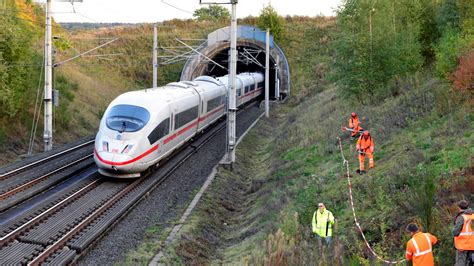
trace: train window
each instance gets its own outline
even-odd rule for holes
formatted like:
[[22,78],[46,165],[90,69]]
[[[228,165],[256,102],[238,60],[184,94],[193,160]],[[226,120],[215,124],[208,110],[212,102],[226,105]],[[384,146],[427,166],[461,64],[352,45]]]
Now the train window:
[[258,88],[263,88],[264,86],[264,82],[263,81],[258,83]]
[[170,119],[168,118],[164,120],[152,131],[148,137],[150,144],[152,144],[154,143],[163,137],[169,134],[170,123]]
[[109,129],[115,130],[120,132],[135,132],[143,128],[148,122],[150,118],[150,113],[144,108],[138,106],[132,105],[116,105],[111,108],[107,115],[106,120],[106,124]]
[[250,91],[254,91],[255,89],[255,84],[251,84],[253,85],[250,85]]
[[248,93],[250,89],[249,86],[245,86],[245,93]]
[[224,96],[219,96],[215,98],[208,101],[207,104],[207,110],[208,112],[216,108],[222,104]]
[[179,128],[190,122],[198,117],[198,107],[197,105],[193,107],[179,113],[175,115],[175,129]]

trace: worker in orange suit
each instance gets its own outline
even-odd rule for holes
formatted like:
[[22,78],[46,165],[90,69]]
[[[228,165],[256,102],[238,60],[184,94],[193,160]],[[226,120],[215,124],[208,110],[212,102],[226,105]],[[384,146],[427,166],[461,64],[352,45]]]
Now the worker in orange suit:
[[[455,223],[454,227],[452,231],[454,238],[454,243],[456,250],[456,257],[455,266],[465,266],[469,265],[470,256],[474,258],[474,211],[469,208],[469,203],[465,200],[463,200],[458,203],[459,211],[455,219]],[[470,260],[474,261],[474,259]]]
[[372,168],[374,167],[374,159],[373,155],[375,143],[370,134],[369,131],[366,130],[359,138],[356,145],[356,150],[358,151],[359,155],[359,157],[358,155],[360,165],[359,168],[358,173],[362,175],[365,171],[364,164],[365,156],[369,156],[369,167]]
[[361,124],[359,119],[356,113],[354,112],[352,112],[351,117],[349,120],[349,126],[348,128],[353,130],[351,134],[351,138],[354,139],[357,135],[357,134],[363,130],[361,127]]
[[432,249],[433,245],[437,243],[437,238],[433,235],[429,233],[424,233],[420,231],[417,225],[412,223],[407,226],[407,231],[409,231],[412,237],[407,243],[406,248],[406,257],[407,261],[413,260],[413,266],[434,266],[434,259]]

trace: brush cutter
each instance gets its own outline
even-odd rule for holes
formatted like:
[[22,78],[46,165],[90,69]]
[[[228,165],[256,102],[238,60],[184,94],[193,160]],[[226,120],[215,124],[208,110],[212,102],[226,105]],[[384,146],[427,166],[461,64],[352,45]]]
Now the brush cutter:
[[[343,131],[347,131],[354,132],[357,130],[351,129],[353,128],[341,127],[342,132]],[[361,128],[362,129],[358,130],[359,133],[363,133],[365,130]]]

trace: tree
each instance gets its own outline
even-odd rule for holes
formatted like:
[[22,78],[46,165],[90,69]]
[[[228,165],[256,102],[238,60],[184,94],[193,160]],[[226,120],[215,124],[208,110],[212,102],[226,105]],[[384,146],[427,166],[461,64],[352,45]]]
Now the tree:
[[195,10],[193,16],[197,18],[198,21],[217,21],[223,19],[230,19],[230,13],[227,9],[222,6],[214,4],[210,5],[208,6],[210,7],[205,7]]
[[337,37],[334,43],[335,55],[331,74],[331,78],[338,86],[343,96],[356,98],[359,102],[366,103],[387,96],[391,91],[390,83],[418,70],[422,66],[423,58],[421,54],[419,15],[422,8],[420,2],[408,0],[390,1],[361,1],[347,0],[344,6],[338,11],[337,18],[338,30]]
[[263,8],[257,21],[257,26],[262,29],[264,30],[268,28],[276,41],[280,41],[283,39],[284,33],[284,21],[283,17],[279,16],[275,9],[270,5],[268,6]]
[[[18,11],[13,1],[8,1],[8,6],[12,11],[10,16],[0,16],[0,115],[6,117],[12,118],[24,107],[24,103],[30,100],[27,93],[33,80],[33,73],[35,73],[35,69],[28,68],[28,64],[35,64],[34,56],[34,52],[31,47],[35,37],[35,35],[30,26],[24,21],[17,19]],[[27,65],[23,68],[21,64]]]

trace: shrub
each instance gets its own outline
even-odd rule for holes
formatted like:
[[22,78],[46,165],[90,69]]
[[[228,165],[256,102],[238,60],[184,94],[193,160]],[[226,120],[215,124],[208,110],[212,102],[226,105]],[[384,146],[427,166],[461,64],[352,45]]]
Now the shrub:
[[215,21],[223,19],[230,19],[231,16],[228,10],[224,7],[219,5],[213,4],[208,6],[210,7],[205,7],[195,10],[193,16],[197,18],[198,21]]
[[416,173],[410,180],[410,186],[413,193],[411,193],[412,197],[412,205],[416,210],[420,217],[424,227],[427,231],[431,231],[431,226],[433,219],[433,208],[436,191],[436,183],[434,175],[428,168],[422,165],[419,165]]
[[454,87],[458,90],[465,91],[474,91],[474,50],[471,51],[462,57],[461,57],[459,65],[456,71],[452,74],[450,78],[453,82]]
[[267,29],[268,28],[276,41],[279,41],[283,39],[284,35],[284,22],[285,24],[283,17],[279,16],[275,9],[271,6],[270,5],[268,6],[263,8],[259,17],[258,18],[257,22],[257,26],[263,30]]
[[449,29],[444,33],[435,49],[436,58],[436,62],[435,67],[437,75],[442,78],[447,78],[456,68],[459,55],[461,49],[463,44],[459,31],[454,29]]

